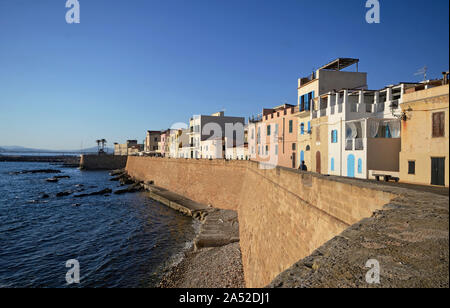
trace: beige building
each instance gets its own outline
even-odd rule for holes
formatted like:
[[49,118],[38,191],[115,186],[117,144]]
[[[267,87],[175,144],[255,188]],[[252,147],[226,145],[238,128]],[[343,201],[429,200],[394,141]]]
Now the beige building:
[[420,184],[430,185],[449,186],[449,97],[448,72],[446,72],[444,78],[440,80],[425,83],[419,86],[410,89],[404,94],[403,101],[401,108],[404,113],[404,118],[402,122],[402,136],[400,158],[400,177],[401,181]]
[[121,156],[136,155],[140,152],[143,151],[144,146],[142,144],[138,144],[136,140],[127,140],[127,142],[123,144],[114,143],[114,155]]
[[154,154],[161,153],[159,149],[159,145],[161,141],[161,131],[152,131],[148,130],[147,133],[144,146],[144,151],[148,154]]

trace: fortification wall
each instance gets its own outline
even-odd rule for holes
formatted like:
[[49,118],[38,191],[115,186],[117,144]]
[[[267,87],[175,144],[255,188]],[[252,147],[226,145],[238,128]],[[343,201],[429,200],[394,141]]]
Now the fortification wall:
[[208,204],[218,208],[238,210],[239,219],[240,240],[246,284],[247,287],[265,287],[278,275],[353,224],[370,215],[396,196],[392,193],[373,189],[355,180],[328,177],[282,168],[268,170],[260,169],[257,163],[248,161],[196,160],[167,159],[143,157],[129,157],[126,168],[131,177],[145,181],[154,181],[155,185],[168,189],[198,202]]
[[121,169],[125,168],[127,161],[127,156],[102,155],[82,155],[80,161],[80,168],[86,170],[110,170]]

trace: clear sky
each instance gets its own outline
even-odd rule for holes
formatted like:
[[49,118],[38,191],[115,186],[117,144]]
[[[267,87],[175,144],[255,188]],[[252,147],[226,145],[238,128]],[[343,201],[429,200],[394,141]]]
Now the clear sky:
[[421,67],[428,65],[430,78],[436,78],[449,67],[449,0],[381,0],[381,24],[365,23],[365,0],[157,0],[79,0],[81,8],[81,24],[66,24],[65,0],[0,0],[0,144],[53,149],[76,149],[94,146],[96,139],[105,138],[110,144],[131,139],[144,140],[146,130],[157,130],[170,127],[174,122],[187,122],[192,114],[209,114],[225,109],[227,115],[246,116],[259,113],[263,107],[271,107],[285,102],[297,104],[297,78],[306,76],[314,69],[338,57],[360,58],[360,71],[368,72],[369,88],[375,89],[403,81],[421,81],[414,73]]

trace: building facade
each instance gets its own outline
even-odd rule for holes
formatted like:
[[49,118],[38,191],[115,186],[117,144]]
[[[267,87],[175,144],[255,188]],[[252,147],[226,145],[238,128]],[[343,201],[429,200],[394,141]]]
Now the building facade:
[[138,144],[137,140],[127,140],[126,143],[122,144],[115,143],[114,146],[114,155],[122,156],[135,155],[136,155],[144,149],[144,145],[142,144]]
[[[209,116],[201,115],[195,116],[190,119],[189,134],[189,147],[190,149],[189,158],[195,158],[199,159],[204,158],[210,158],[208,157],[203,157],[203,150],[211,146],[210,140],[218,140],[220,141],[230,133],[233,139],[244,139],[244,132],[245,118],[241,117],[235,117],[225,116],[223,111]],[[208,156],[213,154],[204,154]],[[209,150],[205,152],[209,152]]]
[[159,144],[161,141],[161,131],[149,131],[151,130],[147,131],[146,137],[144,145],[144,152],[148,154],[154,154],[161,153],[159,148]]
[[[298,160],[297,165],[304,161],[309,171],[327,174],[329,169],[328,154],[328,126],[329,120],[326,112],[327,102],[319,98],[326,93],[344,88],[357,89],[363,89],[367,88],[367,73],[359,72],[358,69],[359,60],[351,58],[338,58],[315,71],[309,76],[298,79],[298,124],[297,137],[298,147],[297,154]],[[342,71],[352,66],[356,66],[356,71]]]
[[400,157],[400,177],[402,181],[419,184],[444,186],[449,187],[449,98],[448,71],[442,80],[435,81],[422,84],[410,89],[405,93],[401,104],[401,108],[405,116],[402,125],[402,143]]

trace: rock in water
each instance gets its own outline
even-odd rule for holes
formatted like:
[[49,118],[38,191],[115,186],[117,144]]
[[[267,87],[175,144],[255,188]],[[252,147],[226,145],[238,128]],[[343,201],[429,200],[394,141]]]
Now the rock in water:
[[74,192],[71,191],[67,191],[63,192],[60,192],[55,195],[58,197],[68,196],[70,195]]

